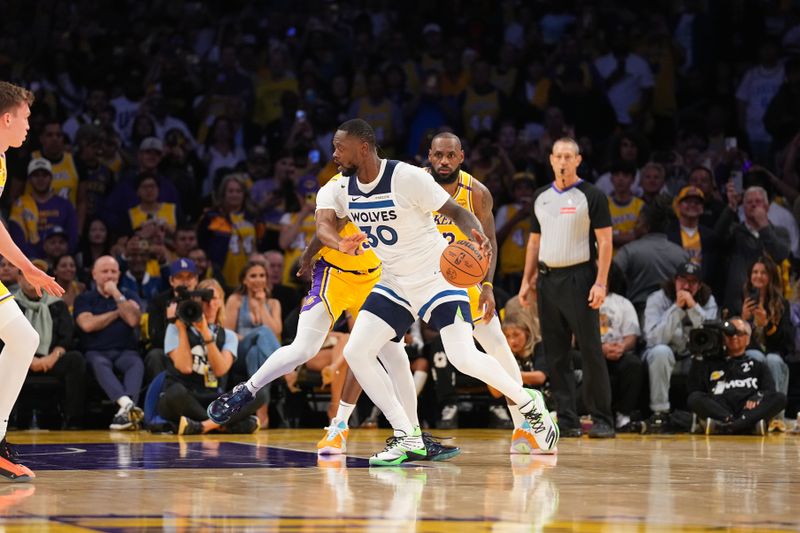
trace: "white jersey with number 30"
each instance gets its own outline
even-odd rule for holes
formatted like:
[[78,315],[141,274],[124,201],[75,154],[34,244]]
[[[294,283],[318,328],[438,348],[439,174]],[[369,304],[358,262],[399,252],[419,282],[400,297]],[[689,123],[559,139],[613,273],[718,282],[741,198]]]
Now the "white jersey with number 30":
[[420,275],[427,277],[439,270],[439,257],[447,244],[436,227],[432,214],[443,206],[451,196],[422,168],[392,160],[382,160],[377,179],[368,184],[360,183],[356,176],[345,177],[322,187],[317,196],[317,209],[334,209],[339,218],[347,217],[367,235],[368,243],[383,263],[384,273],[396,278],[406,278]]

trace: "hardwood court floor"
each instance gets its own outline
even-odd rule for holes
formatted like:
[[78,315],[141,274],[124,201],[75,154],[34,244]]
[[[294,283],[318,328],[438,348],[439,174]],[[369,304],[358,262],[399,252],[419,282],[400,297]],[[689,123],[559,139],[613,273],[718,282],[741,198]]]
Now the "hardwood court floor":
[[580,439],[561,440],[558,457],[510,456],[507,452],[509,431],[461,430],[450,432],[464,452],[450,462],[391,468],[368,468],[365,458],[382,446],[387,430],[352,430],[349,459],[317,462],[315,443],[323,432],[310,430],[272,430],[245,437],[214,436],[181,438],[140,433],[79,432],[15,432],[9,435],[38,476],[32,484],[0,483],[0,532],[74,531],[426,531],[547,531],[625,532],[710,531],[800,531],[800,437],[625,436],[607,441]]

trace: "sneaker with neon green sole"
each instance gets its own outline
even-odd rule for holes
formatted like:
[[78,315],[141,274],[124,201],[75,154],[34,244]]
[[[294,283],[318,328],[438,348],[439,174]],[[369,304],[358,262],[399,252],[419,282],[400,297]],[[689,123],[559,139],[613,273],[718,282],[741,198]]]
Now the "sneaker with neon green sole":
[[427,456],[427,452],[420,428],[416,427],[411,435],[406,435],[401,430],[396,430],[394,435],[386,440],[386,447],[380,452],[370,457],[369,462],[370,466],[393,466],[401,464],[408,461],[421,460]]

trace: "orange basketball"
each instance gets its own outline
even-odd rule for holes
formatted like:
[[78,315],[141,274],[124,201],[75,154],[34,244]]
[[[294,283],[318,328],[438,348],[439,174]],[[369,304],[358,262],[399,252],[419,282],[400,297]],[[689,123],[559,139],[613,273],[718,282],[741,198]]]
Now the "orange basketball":
[[461,240],[449,245],[442,253],[440,259],[440,266],[442,274],[449,283],[457,287],[464,288],[476,285],[483,281],[487,273],[489,265],[489,257],[483,254],[474,242],[467,240]]

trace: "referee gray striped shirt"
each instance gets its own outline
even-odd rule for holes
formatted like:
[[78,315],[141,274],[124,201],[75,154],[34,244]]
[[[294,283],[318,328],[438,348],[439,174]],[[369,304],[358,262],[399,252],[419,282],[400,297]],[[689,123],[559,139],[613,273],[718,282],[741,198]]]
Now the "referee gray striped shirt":
[[604,193],[589,183],[580,181],[564,190],[558,189],[554,183],[538,189],[534,195],[531,232],[540,234],[539,260],[552,268],[565,267],[587,262],[594,259],[597,254],[594,230],[612,226],[607,197]]

